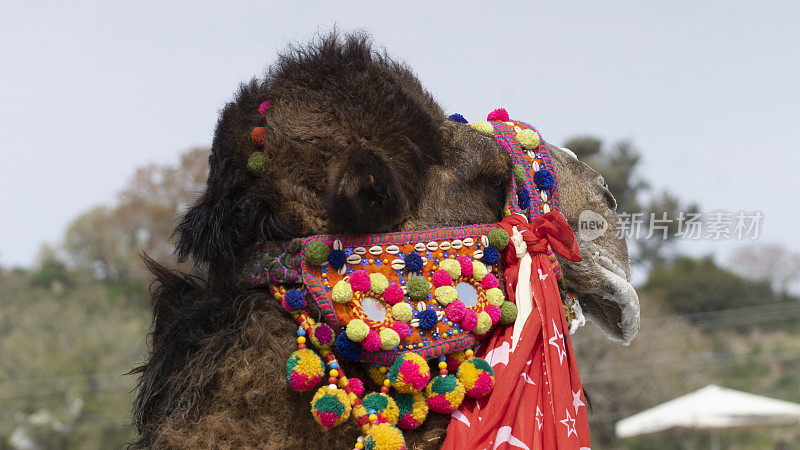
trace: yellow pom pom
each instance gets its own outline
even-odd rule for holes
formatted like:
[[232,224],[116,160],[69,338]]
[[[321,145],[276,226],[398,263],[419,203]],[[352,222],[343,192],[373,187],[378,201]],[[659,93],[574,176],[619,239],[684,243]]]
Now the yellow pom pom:
[[399,415],[399,410],[397,405],[393,398],[384,393],[370,393],[363,398],[362,403],[363,407],[368,410],[372,410],[390,423],[395,424],[397,423]]
[[491,318],[486,312],[480,312],[477,316],[477,324],[474,330],[475,334],[481,335],[485,334],[490,330],[492,325]]
[[351,411],[351,402],[347,395],[343,389],[330,389],[326,386],[322,386],[311,400],[311,409],[314,419],[321,425],[328,427],[332,427],[340,424],[349,418]]
[[368,325],[360,319],[352,319],[348,324],[346,328],[346,332],[347,336],[351,341],[356,342],[360,342],[365,339],[369,331]]
[[453,259],[445,259],[439,264],[439,268],[448,272],[451,276],[454,281],[458,279],[461,275],[461,265],[457,260]]
[[452,286],[442,286],[435,289],[434,295],[438,303],[443,306],[447,306],[448,305],[457,299],[457,293],[456,289]]
[[540,140],[539,136],[537,132],[531,129],[526,129],[521,131],[516,134],[516,138],[518,142],[524,149],[528,150],[532,150],[537,148],[540,144]]
[[371,290],[378,294],[383,294],[386,289],[389,285],[389,282],[385,275],[378,273],[370,274],[371,286]]
[[485,264],[479,261],[473,261],[473,279],[480,281],[483,279],[488,272]]
[[505,299],[504,295],[501,289],[497,288],[491,288],[486,291],[486,298],[489,304],[500,307]]
[[334,287],[332,291],[332,299],[336,302],[341,304],[349,302],[353,296],[353,291],[351,285],[347,282],[341,279]]
[[389,369],[385,366],[380,366],[379,369],[379,371],[381,374],[385,374],[388,370]]
[[480,133],[487,136],[491,136],[493,132],[493,127],[491,123],[487,121],[483,120],[479,120],[468,125]]
[[400,302],[392,306],[392,314],[395,319],[403,322],[407,323],[411,321],[413,312],[411,306],[404,302]]
[[385,375],[386,367],[384,366],[379,367],[370,364],[367,367],[368,374],[373,382],[378,385],[382,385],[385,379]]
[[394,329],[387,328],[380,331],[381,347],[382,350],[390,350],[396,347],[400,344],[400,336]]
[[404,450],[406,446],[402,431],[390,423],[382,423],[375,426],[371,426],[369,431],[365,439],[365,448],[372,450]]

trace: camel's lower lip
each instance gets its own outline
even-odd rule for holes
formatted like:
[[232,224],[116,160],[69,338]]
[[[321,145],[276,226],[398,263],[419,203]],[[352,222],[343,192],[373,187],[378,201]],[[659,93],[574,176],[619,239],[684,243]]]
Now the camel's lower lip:
[[617,324],[622,334],[621,338],[625,343],[629,343],[638,333],[640,312],[638,302],[638,296],[632,284],[628,282],[626,278],[611,270],[601,265],[602,272],[606,279],[612,287],[611,290],[602,294],[604,300],[611,301],[618,304],[620,309],[621,320]]

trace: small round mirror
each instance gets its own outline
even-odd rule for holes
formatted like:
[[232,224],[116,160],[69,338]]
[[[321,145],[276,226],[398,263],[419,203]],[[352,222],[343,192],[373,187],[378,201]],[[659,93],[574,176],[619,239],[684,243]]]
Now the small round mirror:
[[382,301],[371,297],[363,297],[361,304],[362,308],[367,317],[375,321],[383,321],[386,317],[387,312],[387,308],[386,304]]
[[463,302],[466,307],[471,307],[476,305],[478,300],[478,295],[477,291],[474,286],[469,283],[465,282],[460,282],[455,287],[457,292],[458,298]]

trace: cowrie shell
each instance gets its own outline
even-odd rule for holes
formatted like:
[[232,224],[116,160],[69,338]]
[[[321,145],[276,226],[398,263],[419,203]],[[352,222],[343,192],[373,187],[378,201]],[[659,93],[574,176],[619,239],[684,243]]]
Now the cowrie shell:
[[426,249],[426,247],[424,243],[417,243],[414,248],[417,252],[424,252]]
[[468,237],[463,240],[463,242],[464,246],[469,247],[470,247],[474,244],[474,240],[470,237]]
[[427,309],[427,306],[425,302],[423,301],[419,301],[416,305],[416,309],[419,311],[423,311]]
[[535,152],[532,150],[527,150],[527,154],[531,159],[535,159],[536,157]]
[[400,252],[400,248],[396,245],[391,245],[386,248],[386,252],[390,254],[395,255],[399,253]]
[[438,319],[441,320],[443,317],[444,316],[444,312],[442,311],[437,311],[436,314]]
[[477,259],[482,259],[484,252],[481,250],[476,250],[473,254],[474,258]]
[[548,197],[546,192],[542,191],[540,197],[541,197],[543,201],[547,201]]
[[550,212],[550,208],[547,204],[543,204],[542,207],[542,209],[545,214]]
[[353,252],[358,255],[364,255],[367,253],[367,249],[363,247],[357,247],[353,249]]
[[540,165],[536,160],[533,164],[533,167],[534,171],[538,171],[540,169]]
[[404,260],[400,259],[394,259],[391,263],[391,265],[392,269],[397,270],[402,270],[406,267],[405,266]]
[[451,243],[447,241],[445,241],[440,244],[439,245],[439,249],[443,251],[449,250],[451,247]]
[[424,266],[428,264],[428,258],[426,257],[422,257],[423,265]]
[[426,246],[427,249],[431,251],[435,251],[438,247],[438,244],[434,241],[430,241]]
[[337,271],[339,275],[343,275],[345,274],[347,270],[346,265],[343,265],[342,267],[337,270],[339,271]]
[[381,255],[383,252],[383,248],[377,245],[370,247],[369,252],[370,254],[376,256]]
[[452,248],[456,250],[457,250],[463,247],[464,243],[463,241],[459,239],[456,239],[452,241]]
[[338,250],[342,250],[343,247],[342,244],[341,240],[337,239],[335,239],[333,245],[333,249]]
[[357,254],[352,254],[347,257],[347,263],[350,264],[358,264],[361,262],[362,258]]
[[418,328],[419,326],[419,319],[417,319],[415,318],[410,321],[409,325],[412,327]]
[[402,290],[404,295],[407,295],[407,288],[404,284],[404,286],[402,286]]
[[489,245],[489,241],[487,236],[486,235],[482,235],[481,238],[481,242],[483,247],[487,247]]

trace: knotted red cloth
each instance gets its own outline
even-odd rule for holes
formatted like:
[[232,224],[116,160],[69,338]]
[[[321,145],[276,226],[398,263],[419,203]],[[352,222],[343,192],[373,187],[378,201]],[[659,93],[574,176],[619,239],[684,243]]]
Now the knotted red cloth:
[[[475,401],[468,398],[452,416],[442,449],[588,449],[590,445],[588,420],[582,386],[569,336],[569,332],[556,279],[546,252],[548,244],[557,253],[572,261],[581,260],[574,234],[561,213],[553,211],[529,222],[521,214],[512,214],[497,224],[511,235],[511,241],[504,252],[506,289],[508,300],[516,303],[520,312],[514,325],[497,329],[475,355],[486,359],[495,372],[495,385],[489,397]],[[522,271],[526,275],[529,269],[530,273],[529,289],[518,282]]]

